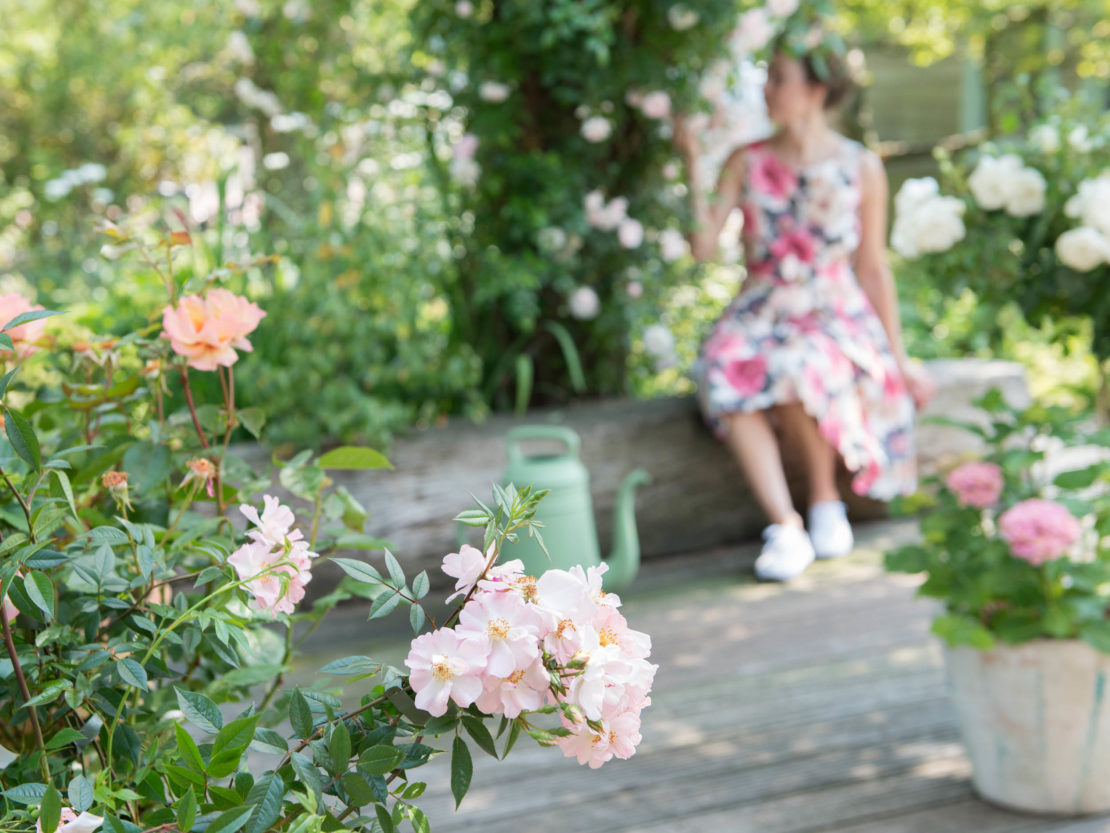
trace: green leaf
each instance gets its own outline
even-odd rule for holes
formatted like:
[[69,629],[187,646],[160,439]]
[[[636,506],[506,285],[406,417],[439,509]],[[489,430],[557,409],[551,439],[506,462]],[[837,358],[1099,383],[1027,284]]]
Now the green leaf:
[[64,691],[72,687],[73,683],[69,680],[56,680],[47,684],[34,696],[23,704],[23,707],[27,707],[36,706],[51,702],[59,696]]
[[362,807],[372,803],[376,800],[373,790],[363,775],[358,772],[348,772],[343,775],[340,780],[350,799],[351,806]]
[[266,414],[261,408],[255,407],[250,407],[236,410],[236,416],[241,425],[256,439],[260,438],[261,431],[266,422]]
[[247,805],[254,805],[254,809],[248,821],[245,833],[262,833],[271,827],[280,817],[283,797],[285,792],[283,779],[275,775],[270,775],[261,779],[253,786],[248,795],[246,801]]
[[5,790],[2,794],[6,797],[17,803],[32,806],[36,806],[40,804],[47,790],[47,785],[35,782],[29,782]]
[[117,669],[124,682],[137,688],[144,691],[148,690],[148,678],[144,667],[138,662],[128,657],[117,662]]
[[179,706],[189,721],[204,731],[215,735],[223,725],[223,719],[215,703],[203,694],[188,691],[174,687]]
[[177,823],[178,830],[182,833],[187,833],[191,830],[196,817],[197,803],[193,788],[190,786],[185,792],[176,804],[176,809],[175,816]]
[[86,812],[92,805],[94,801],[93,785],[84,775],[77,775],[70,781],[67,791],[69,802],[73,810],[78,813]]
[[403,753],[392,745],[377,745],[371,747],[360,754],[358,768],[372,775],[386,775],[393,771],[404,757]]
[[254,807],[237,807],[223,813],[207,828],[206,833],[235,833],[246,824],[254,811]]
[[531,399],[532,389],[534,378],[534,364],[531,356],[523,353],[516,356],[516,394],[514,411],[519,416],[524,414]]
[[519,738],[522,728],[522,722],[518,719],[512,721],[506,740],[502,754],[502,759],[508,756],[514,746]]
[[2,348],[14,352],[14,344],[12,338],[8,333],[0,332],[0,348]]
[[1104,653],[1110,653],[1110,621],[1106,620],[1101,620],[1084,624],[1080,629],[1080,638],[1085,641],[1097,650]]
[[53,786],[49,786],[44,793],[41,804],[40,822],[41,833],[56,833],[61,817],[61,796]]
[[331,561],[342,569],[347,575],[356,580],[368,584],[379,585],[384,583],[380,574],[373,566],[357,560],[345,558],[332,558]]
[[314,730],[314,721],[309,704],[299,689],[295,689],[290,699],[290,722],[297,736],[303,739],[310,737]]
[[206,782],[204,774],[191,769],[171,764],[166,766],[166,771],[172,778],[176,778],[183,785],[191,784],[198,787],[203,788]]
[[38,472],[42,468],[41,453],[37,438],[29,422],[19,413],[5,406],[4,411],[6,416],[5,423],[5,432],[16,453],[34,469]]
[[369,615],[369,619],[381,618],[389,614],[400,604],[403,599],[396,591],[390,591],[379,594],[372,603]]
[[[0,399],[4,396],[11,381],[21,366],[17,364],[12,370],[6,373],[0,381]],[[0,345],[6,347],[10,350],[13,349],[11,343],[9,336],[7,344]]]
[[54,613],[55,597],[54,588],[49,576],[42,572],[34,571],[27,574],[23,580],[24,589],[31,600],[39,609],[45,613],[48,621],[54,620]]
[[223,778],[237,771],[243,753],[253,740],[254,732],[259,716],[255,715],[233,720],[220,729],[214,742],[207,772],[212,778]]
[[172,464],[170,449],[164,444],[144,441],[136,443],[126,450],[122,462],[123,469],[130,474],[133,491],[141,495],[148,495],[157,491],[170,475]]
[[418,604],[413,604],[410,608],[410,624],[414,633],[419,634],[425,623],[426,615],[422,606]]
[[63,314],[62,311],[44,310],[34,310],[22,313],[9,321],[0,330],[4,331],[8,331],[23,324],[46,318]]
[[1054,484],[1060,488],[1069,489],[1084,489],[1091,486],[1105,470],[1104,465],[1093,465],[1083,469],[1064,472],[1055,477]]
[[383,805],[377,804],[375,807],[375,812],[379,826],[381,827],[382,833],[394,833],[395,826],[389,813]]
[[415,598],[422,599],[428,592],[430,588],[430,582],[426,571],[421,571],[413,581],[412,587]]
[[78,515],[71,483],[67,474],[63,471],[56,469],[52,469],[51,471],[69,506],[71,512],[75,519],[79,519]]
[[205,772],[205,764],[202,756],[195,742],[183,726],[175,723],[177,749],[182,761],[186,764],[199,772]]
[[393,467],[382,453],[368,447],[342,446],[330,451],[321,456],[317,463],[323,469],[360,470],[392,469]]
[[252,748],[267,753],[284,755],[288,750],[288,744],[285,739],[277,732],[273,730],[264,728],[260,728],[256,730]]
[[423,811],[416,807],[410,808],[410,819],[415,833],[432,833],[429,822]]
[[545,326],[556,339],[563,354],[572,388],[577,393],[584,393],[587,389],[587,384],[579,352],[569,331],[563,325],[553,321],[548,321]]
[[495,758],[499,758],[496,748],[493,738],[483,721],[478,718],[468,715],[464,715],[462,719],[463,725],[467,732],[486,753]]
[[377,673],[381,668],[381,663],[365,656],[349,656],[332,662],[319,669],[320,673],[325,673],[343,676],[369,674]]
[[406,582],[406,578],[402,567],[393,554],[388,549],[384,551],[384,558],[388,571],[393,582],[396,587],[400,588],[404,586]]
[[952,646],[966,645],[981,650],[989,650],[994,647],[994,638],[990,632],[977,621],[968,617],[952,615],[938,617],[934,622],[932,628],[933,633],[945,640]]
[[460,805],[462,800],[469,788],[473,771],[472,759],[466,743],[461,737],[456,736],[453,742],[452,750],[450,782],[452,794],[456,802],[456,810]]
[[46,744],[46,749],[57,749],[72,743],[84,740],[84,736],[77,730],[69,727],[65,727],[54,734]]
[[340,721],[336,725],[332,732],[328,748],[332,774],[338,774],[347,770],[352,751],[349,731],[344,722]]
[[308,757],[295,751],[291,756],[292,767],[298,779],[312,791],[318,803],[321,801],[321,795],[322,787],[319,772]]

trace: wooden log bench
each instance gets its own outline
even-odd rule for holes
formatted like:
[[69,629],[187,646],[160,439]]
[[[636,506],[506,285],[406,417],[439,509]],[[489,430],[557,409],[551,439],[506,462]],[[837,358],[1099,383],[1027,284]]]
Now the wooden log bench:
[[[593,401],[564,408],[531,412],[523,419],[499,414],[478,425],[461,419],[398,438],[389,452],[395,471],[331,473],[370,511],[367,533],[386,539],[409,573],[428,568],[430,576],[442,578],[437,568],[444,554],[456,549],[455,514],[471,506],[469,495],[488,498],[491,482],[499,480],[507,461],[504,438],[508,428],[520,424],[558,424],[571,427],[582,437],[582,457],[589,469],[602,554],[610,550],[612,509],[618,485],[627,472],[640,465],[654,480],[637,493],[637,513],[643,558],[673,555],[756,538],[765,522],[727,448],[704,426],[692,395],[654,399]],[[940,388],[927,413],[960,418],[973,415],[972,400],[996,386],[1015,404],[1028,400],[1023,368],[1016,363],[978,360],[939,360],[929,363]],[[974,437],[957,429],[922,424],[917,435],[920,469],[925,473],[935,471],[940,461],[974,447]],[[842,472],[842,491],[856,520],[878,517],[886,512],[883,504],[851,495],[846,472]],[[803,504],[803,479],[798,457],[787,447],[784,461],[796,499]],[[338,578],[338,569],[321,563],[310,589],[315,595],[330,588]],[[239,453],[257,464],[265,462],[263,449],[239,449]]]

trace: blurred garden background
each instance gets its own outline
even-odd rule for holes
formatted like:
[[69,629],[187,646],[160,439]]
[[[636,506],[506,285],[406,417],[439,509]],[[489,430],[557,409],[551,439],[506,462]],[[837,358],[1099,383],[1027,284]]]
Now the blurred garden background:
[[[686,371],[707,325],[732,297],[743,274],[733,254],[717,265],[696,264],[685,250],[686,190],[669,134],[672,112],[703,112],[718,145],[759,133],[759,67],[737,59],[738,15],[751,5],[730,0],[421,0],[7,0],[0,43],[0,293],[19,292],[50,308],[69,310],[67,333],[94,340],[146,326],[164,290],[153,270],[103,233],[112,226],[187,231],[193,244],[173,267],[200,276],[220,267],[226,287],[255,299],[268,314],[239,375],[241,406],[267,404],[267,440],[285,449],[345,442],[385,444],[391,435],[458,415],[470,417],[604,396],[652,396],[691,390]],[[895,263],[910,354],[923,358],[972,355],[1014,358],[1029,366],[1034,394],[1077,408],[1093,407],[1103,386],[1100,359],[1110,355],[1110,247],[1084,237],[1093,257],[1075,259],[1053,243],[1077,226],[1110,236],[1110,97],[1110,0],[844,0],[835,5],[860,87],[842,112],[843,129],[882,153],[895,193],[907,179],[934,176],[959,200],[967,235],[946,250],[901,244]],[[983,158],[1009,154],[1040,175],[1040,203],[1018,210],[991,208],[968,175]]]

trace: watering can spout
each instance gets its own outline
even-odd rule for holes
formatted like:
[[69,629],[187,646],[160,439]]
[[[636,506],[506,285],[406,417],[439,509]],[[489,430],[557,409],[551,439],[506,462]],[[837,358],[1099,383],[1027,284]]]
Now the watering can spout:
[[630,583],[637,573],[640,562],[640,547],[635,515],[635,490],[640,486],[651,482],[651,476],[643,469],[636,469],[627,475],[622,482],[618,492],[614,513],[613,549],[605,563],[610,567],[603,577],[603,583],[606,590],[613,591],[618,590]]

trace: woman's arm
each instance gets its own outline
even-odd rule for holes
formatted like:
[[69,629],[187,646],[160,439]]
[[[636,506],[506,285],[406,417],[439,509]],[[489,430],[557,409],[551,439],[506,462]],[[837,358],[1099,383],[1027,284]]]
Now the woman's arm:
[[934,394],[935,386],[930,378],[918,367],[911,364],[905,351],[893,275],[886,254],[888,189],[887,177],[881,161],[873,152],[865,151],[861,163],[861,241],[856,257],[856,274],[862,289],[871,302],[887,334],[894,356],[911,395],[918,407],[922,407]]
[[686,118],[679,116],[675,121],[674,143],[683,155],[686,164],[688,185],[695,226],[688,238],[693,256],[699,260],[712,260],[716,257],[719,236],[731,212],[739,202],[744,173],[744,148],[734,150],[722,167],[716,189],[707,195],[703,187],[698,142]]

